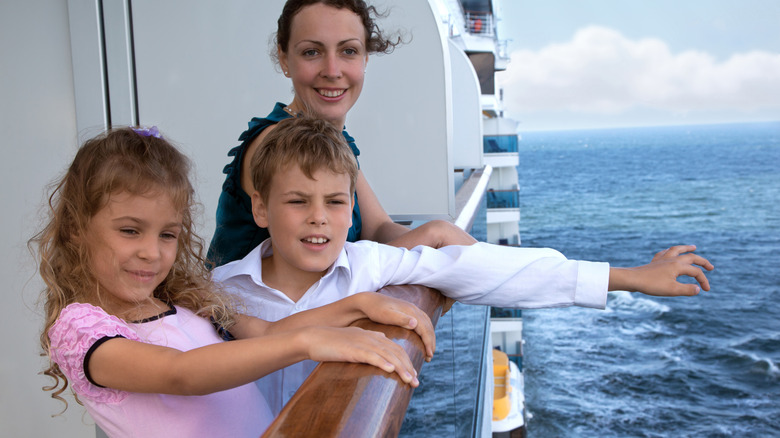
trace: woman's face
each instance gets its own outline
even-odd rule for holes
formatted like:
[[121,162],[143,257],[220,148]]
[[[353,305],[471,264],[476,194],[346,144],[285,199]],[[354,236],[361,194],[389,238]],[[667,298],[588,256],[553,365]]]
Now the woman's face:
[[307,108],[317,116],[329,121],[339,128],[343,126],[348,112],[356,102],[361,92],[368,58],[365,37],[365,29],[359,16],[347,9],[339,9],[319,3],[303,7],[295,16],[291,23],[290,41],[286,51],[279,50],[279,61],[284,74],[291,78],[296,95],[290,106],[297,111]]

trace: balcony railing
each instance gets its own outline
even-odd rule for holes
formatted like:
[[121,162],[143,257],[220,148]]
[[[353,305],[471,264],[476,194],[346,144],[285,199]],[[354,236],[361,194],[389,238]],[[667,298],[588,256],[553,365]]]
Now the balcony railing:
[[471,34],[485,36],[494,36],[494,20],[492,14],[483,12],[476,12],[466,11],[465,14],[466,31]]
[[514,153],[518,152],[518,139],[517,135],[501,135],[497,136],[483,136],[483,153]]
[[519,208],[519,190],[493,190],[491,189],[487,191],[487,207],[490,209],[496,209]]
[[[362,364],[329,362],[318,365],[309,377],[285,406],[263,436],[268,437],[288,436],[293,437],[315,435],[319,437],[381,437],[398,435],[414,388],[401,381],[396,374],[387,373],[373,366]],[[388,286],[379,292],[412,302],[429,315],[435,325],[441,315],[444,297],[434,290],[420,286]],[[412,331],[398,327],[379,324],[365,319],[354,323],[358,327],[382,332],[403,347],[419,373],[424,361],[424,347],[418,335]]]

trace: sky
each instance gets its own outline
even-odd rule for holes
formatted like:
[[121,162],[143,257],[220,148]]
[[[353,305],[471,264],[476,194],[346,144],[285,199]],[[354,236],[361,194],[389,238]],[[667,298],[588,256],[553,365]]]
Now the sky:
[[520,130],[547,130],[764,121],[780,121],[780,0],[500,0],[499,38],[507,40],[511,59],[506,71],[497,74],[497,81],[504,89],[504,104],[506,115],[520,121]]

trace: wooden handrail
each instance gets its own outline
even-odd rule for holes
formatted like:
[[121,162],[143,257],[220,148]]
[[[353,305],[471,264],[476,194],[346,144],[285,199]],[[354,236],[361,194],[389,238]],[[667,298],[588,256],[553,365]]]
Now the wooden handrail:
[[[396,374],[390,374],[370,365],[360,364],[328,362],[319,364],[286,405],[262,437],[393,437],[398,435],[414,389],[402,381]],[[426,287],[414,285],[387,286],[378,292],[412,302],[429,315],[435,327],[441,314],[445,299],[439,292]],[[398,327],[378,324],[364,318],[353,325],[366,329],[379,331],[403,347],[411,359],[415,368],[419,373],[424,361],[424,348],[421,340],[415,332]]]

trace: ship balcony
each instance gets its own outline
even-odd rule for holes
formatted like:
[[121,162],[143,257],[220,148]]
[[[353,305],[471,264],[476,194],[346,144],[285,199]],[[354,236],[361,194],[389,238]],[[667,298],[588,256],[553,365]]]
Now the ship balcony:
[[487,192],[487,207],[489,211],[492,209],[519,209],[519,192],[517,189],[501,190],[489,189]]
[[[505,223],[517,225],[520,219],[519,198],[519,191],[515,189],[513,190],[497,190],[489,189],[487,193],[487,221],[488,225],[495,224],[501,224]],[[500,236],[505,239],[508,236]],[[491,236],[489,231],[489,241]],[[516,243],[507,241],[511,244]]]
[[515,133],[511,135],[485,135],[483,138],[483,151],[485,154],[508,153],[518,153],[518,137]]
[[486,220],[488,228],[488,242],[504,245],[519,245],[520,241],[519,236],[519,223],[520,219],[519,198],[519,192],[517,189],[503,190],[497,190],[489,189],[487,193],[487,211]]
[[491,13],[485,12],[465,11],[465,29],[468,34],[487,37],[493,37],[495,34],[495,23],[493,15]]
[[494,168],[511,167],[516,167],[519,165],[518,142],[518,136],[515,134],[511,135],[502,135],[484,136],[483,141],[483,152],[484,162]]
[[494,349],[498,349],[502,351],[517,365],[518,369],[522,371],[523,367],[523,343],[522,331],[523,327],[522,318],[522,309],[516,309],[491,307],[490,313],[491,321],[491,336]]

